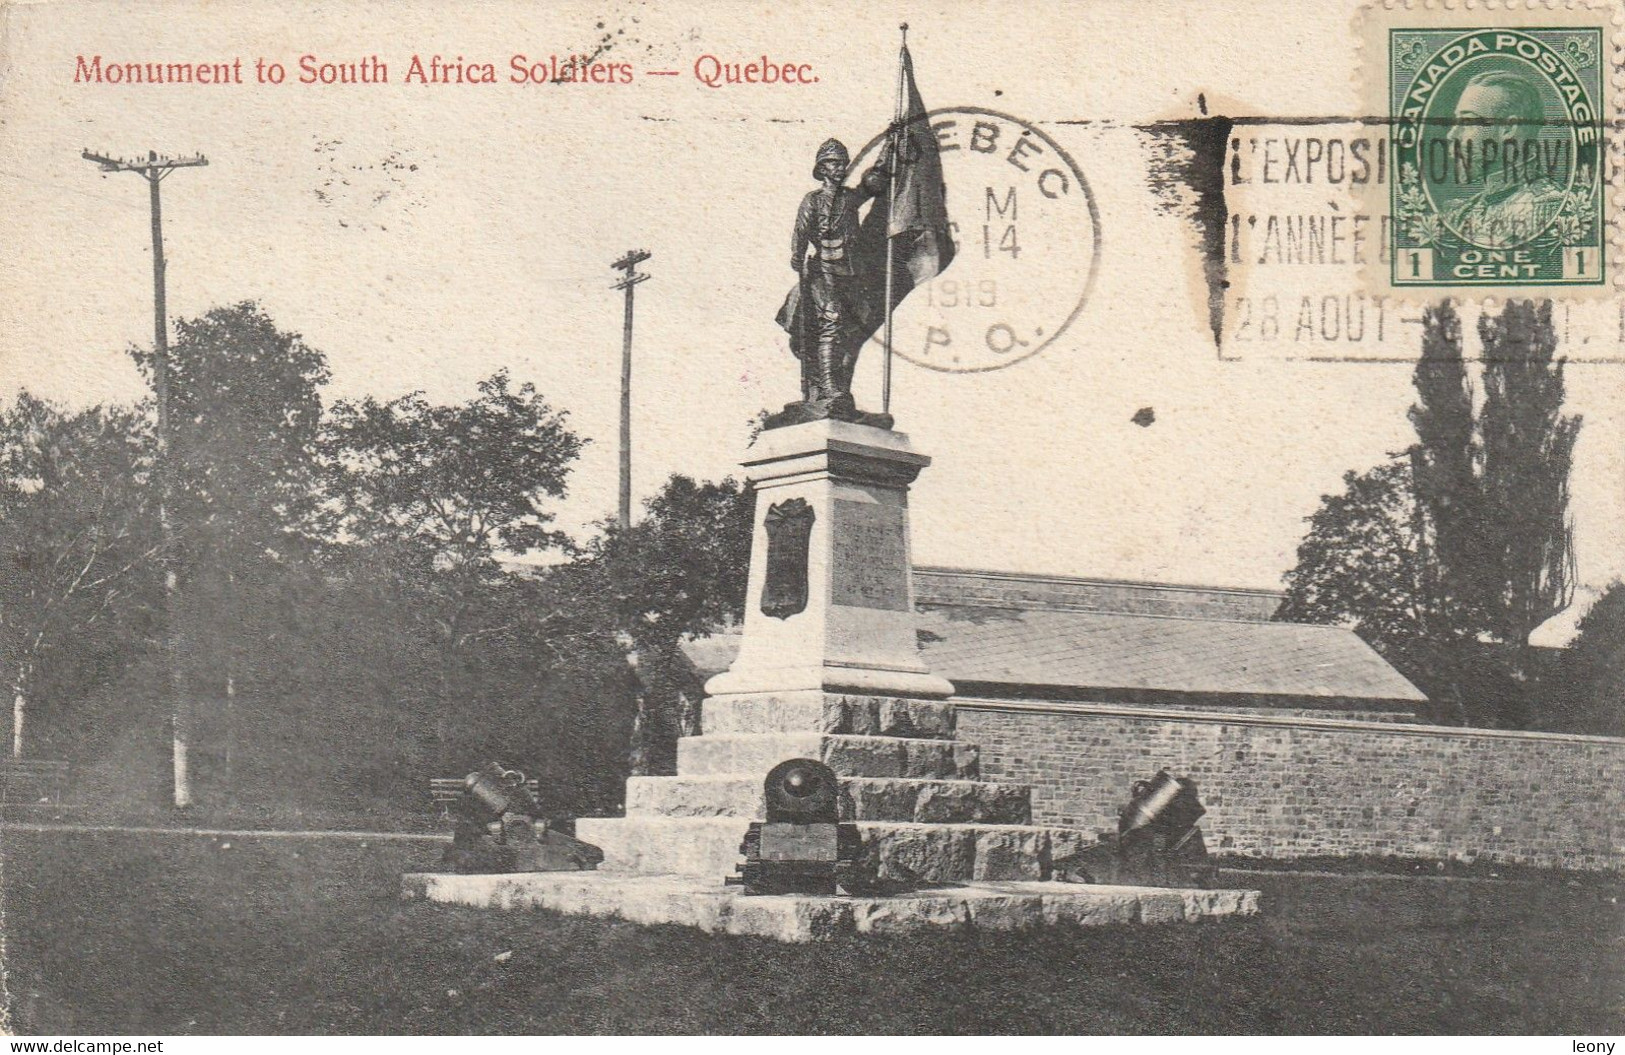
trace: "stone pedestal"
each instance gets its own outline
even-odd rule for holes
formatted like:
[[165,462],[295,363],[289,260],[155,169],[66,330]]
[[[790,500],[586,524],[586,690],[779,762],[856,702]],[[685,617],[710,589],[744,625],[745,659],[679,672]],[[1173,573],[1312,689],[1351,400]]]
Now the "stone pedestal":
[[911,447],[905,434],[831,419],[763,431],[742,463],[756,492],[754,536],[741,649],[733,666],[705,686],[710,697],[803,691],[845,692],[929,699],[950,697],[953,685],[930,672],[921,660],[916,637],[907,495],[909,485],[931,460]]

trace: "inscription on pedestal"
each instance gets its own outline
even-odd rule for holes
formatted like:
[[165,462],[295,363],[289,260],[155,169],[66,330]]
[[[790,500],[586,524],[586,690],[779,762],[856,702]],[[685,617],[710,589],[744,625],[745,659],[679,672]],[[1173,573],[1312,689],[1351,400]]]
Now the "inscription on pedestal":
[[804,499],[798,498],[772,505],[763,519],[768,541],[766,567],[760,609],[770,617],[786,619],[805,610],[808,599],[808,567],[810,534],[815,517],[814,511]]
[[905,513],[901,507],[836,499],[834,503],[832,602],[839,605],[898,611],[908,611],[908,576]]

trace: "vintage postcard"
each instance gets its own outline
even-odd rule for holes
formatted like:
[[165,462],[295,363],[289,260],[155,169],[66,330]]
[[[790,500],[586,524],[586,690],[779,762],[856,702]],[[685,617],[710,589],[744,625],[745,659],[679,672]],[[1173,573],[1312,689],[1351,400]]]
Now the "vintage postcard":
[[1625,1028],[1625,586],[1625,11],[1616,0],[1437,4],[1354,0],[885,0],[881,2],[12,0],[0,22],[0,1027],[72,1050],[183,1051],[212,1035],[1537,1035],[1606,1055]]

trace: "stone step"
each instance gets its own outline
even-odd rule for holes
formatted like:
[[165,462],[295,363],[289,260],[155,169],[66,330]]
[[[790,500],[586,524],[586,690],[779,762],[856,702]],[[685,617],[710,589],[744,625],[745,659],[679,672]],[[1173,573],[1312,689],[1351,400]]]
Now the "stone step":
[[[895,821],[933,823],[1027,824],[1031,818],[1029,786],[965,780],[845,777],[840,779],[838,814],[841,820]],[[726,775],[630,778],[627,783],[626,812],[629,816],[706,817],[724,816],[761,820],[765,815],[762,776]]]
[[953,704],[943,701],[809,691],[772,694],[749,694],[709,697],[702,703],[702,731],[706,734],[753,734],[783,732],[814,732],[834,734],[942,739],[953,739],[955,722]]
[[[1051,862],[1095,844],[1098,837],[1078,830],[1025,825],[936,824],[857,822],[862,848],[859,859],[865,872],[886,879],[926,882],[961,882],[995,880],[1046,880],[1051,878]],[[751,821],[733,817],[689,818],[631,816],[623,818],[577,820],[577,837],[601,847],[606,857],[600,869],[618,873],[703,875],[719,878],[733,874],[740,860],[740,844]]]
[[761,780],[774,765],[791,758],[809,758],[825,762],[839,775],[866,777],[900,777],[974,780],[979,776],[978,748],[965,741],[873,736],[835,735],[820,733],[768,733],[764,734],[724,734],[682,738],[678,741],[677,771],[680,776],[750,774]]

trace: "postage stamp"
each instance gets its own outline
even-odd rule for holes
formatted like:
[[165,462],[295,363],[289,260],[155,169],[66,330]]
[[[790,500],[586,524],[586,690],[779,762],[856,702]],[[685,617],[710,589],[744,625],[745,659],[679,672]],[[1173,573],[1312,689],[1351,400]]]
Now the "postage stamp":
[[1462,32],[1459,28],[1392,28],[1387,51],[1394,179],[1389,186],[1395,245],[1390,261],[1392,285],[1457,287],[1599,285],[1605,280],[1602,164],[1602,31],[1600,27],[1524,28],[1486,26]]

